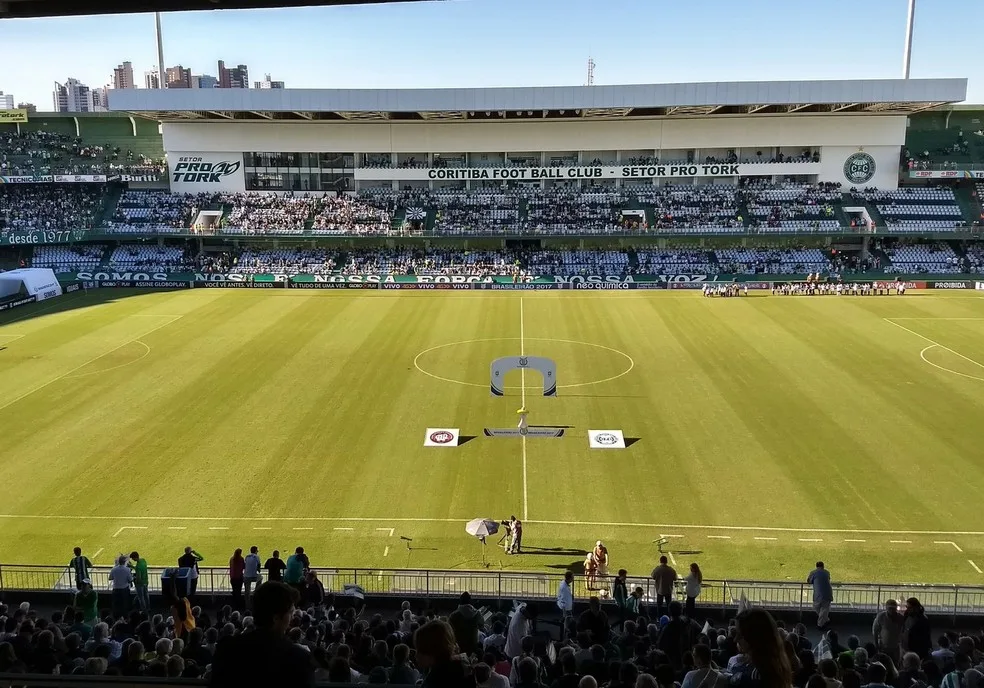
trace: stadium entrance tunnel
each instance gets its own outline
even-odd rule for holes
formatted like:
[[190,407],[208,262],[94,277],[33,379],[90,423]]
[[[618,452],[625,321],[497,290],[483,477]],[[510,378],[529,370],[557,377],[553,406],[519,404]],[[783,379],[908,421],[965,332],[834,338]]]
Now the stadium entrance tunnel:
[[[559,338],[525,337],[506,337],[467,340],[442,344],[421,351],[414,359],[414,367],[421,373],[433,379],[453,384],[489,389],[489,365],[492,360],[504,356],[526,355],[549,357],[557,363],[558,392],[610,383],[619,384],[635,368],[635,362],[630,355],[616,348],[589,342]],[[507,373],[504,387],[507,393],[519,395],[523,387],[521,371],[517,369]],[[540,394],[544,382],[536,372],[529,372],[526,376],[525,388],[528,394]]]

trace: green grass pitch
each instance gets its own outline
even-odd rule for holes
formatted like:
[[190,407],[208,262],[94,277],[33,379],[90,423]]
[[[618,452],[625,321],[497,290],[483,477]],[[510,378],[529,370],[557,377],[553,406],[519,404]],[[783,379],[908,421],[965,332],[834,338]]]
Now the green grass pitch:
[[[984,540],[977,501],[984,488],[984,302],[972,292],[878,297],[764,297],[705,299],[695,292],[464,294],[221,290],[139,293],[106,289],[0,315],[0,561],[65,565],[75,544],[106,566],[114,554],[138,548],[153,565],[171,565],[187,543],[221,567],[236,547],[289,551],[302,544],[316,566],[479,569],[482,550],[463,530],[469,518],[525,516],[527,554],[512,557],[489,547],[494,570],[562,570],[579,564],[598,538],[607,542],[613,568],[646,575],[657,557],[652,540],[666,534],[679,570],[696,559],[708,578],[800,580],[822,558],[837,580],[984,583]],[[489,361],[521,352],[557,360],[559,397],[538,396],[539,379],[526,379],[530,424],[571,426],[562,439],[485,438],[482,428],[514,425],[521,400],[520,372],[509,373],[506,398],[489,396]],[[618,429],[638,441],[625,450],[589,450],[587,429]],[[426,427],[456,427],[476,438],[457,448],[424,448]],[[410,553],[399,536],[414,538]]]

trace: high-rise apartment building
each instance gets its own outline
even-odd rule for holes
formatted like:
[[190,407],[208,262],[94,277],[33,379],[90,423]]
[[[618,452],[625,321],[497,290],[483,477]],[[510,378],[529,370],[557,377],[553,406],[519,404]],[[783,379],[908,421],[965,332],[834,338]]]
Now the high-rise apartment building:
[[233,68],[226,68],[224,61],[218,60],[218,88],[249,88],[248,69],[246,65],[241,64]]
[[116,89],[131,89],[136,87],[132,65],[130,61],[124,61],[122,64],[117,66],[113,71],[113,82],[112,87]]
[[69,78],[64,84],[56,82],[53,94],[53,109],[57,112],[94,112],[93,95],[91,89],[74,78]]
[[159,73],[156,68],[152,70],[145,72],[144,76],[145,80],[145,88],[150,89],[157,89],[161,88]]
[[191,70],[180,65],[165,69],[166,85],[167,88],[192,88],[192,81]]
[[6,94],[2,91],[0,91],[0,110],[8,110],[14,108],[14,98],[12,94]]

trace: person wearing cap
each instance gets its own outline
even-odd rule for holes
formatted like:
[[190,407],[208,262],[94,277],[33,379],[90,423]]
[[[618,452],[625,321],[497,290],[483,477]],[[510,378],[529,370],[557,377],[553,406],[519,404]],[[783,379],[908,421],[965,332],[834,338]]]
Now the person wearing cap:
[[90,579],[86,578],[79,582],[79,591],[75,594],[74,607],[84,615],[84,621],[89,624],[98,621],[99,616],[98,609],[98,593],[94,590]]

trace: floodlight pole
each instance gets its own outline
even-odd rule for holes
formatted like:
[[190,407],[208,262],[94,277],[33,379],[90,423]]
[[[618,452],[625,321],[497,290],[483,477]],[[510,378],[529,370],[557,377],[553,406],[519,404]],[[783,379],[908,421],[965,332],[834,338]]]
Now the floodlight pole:
[[906,32],[903,66],[903,79],[909,79],[910,73],[910,68],[915,5],[915,0],[908,0],[908,10]]
[[161,12],[155,12],[156,32],[157,44],[158,62],[158,88],[166,88],[165,69],[164,65],[163,48],[161,21]]

